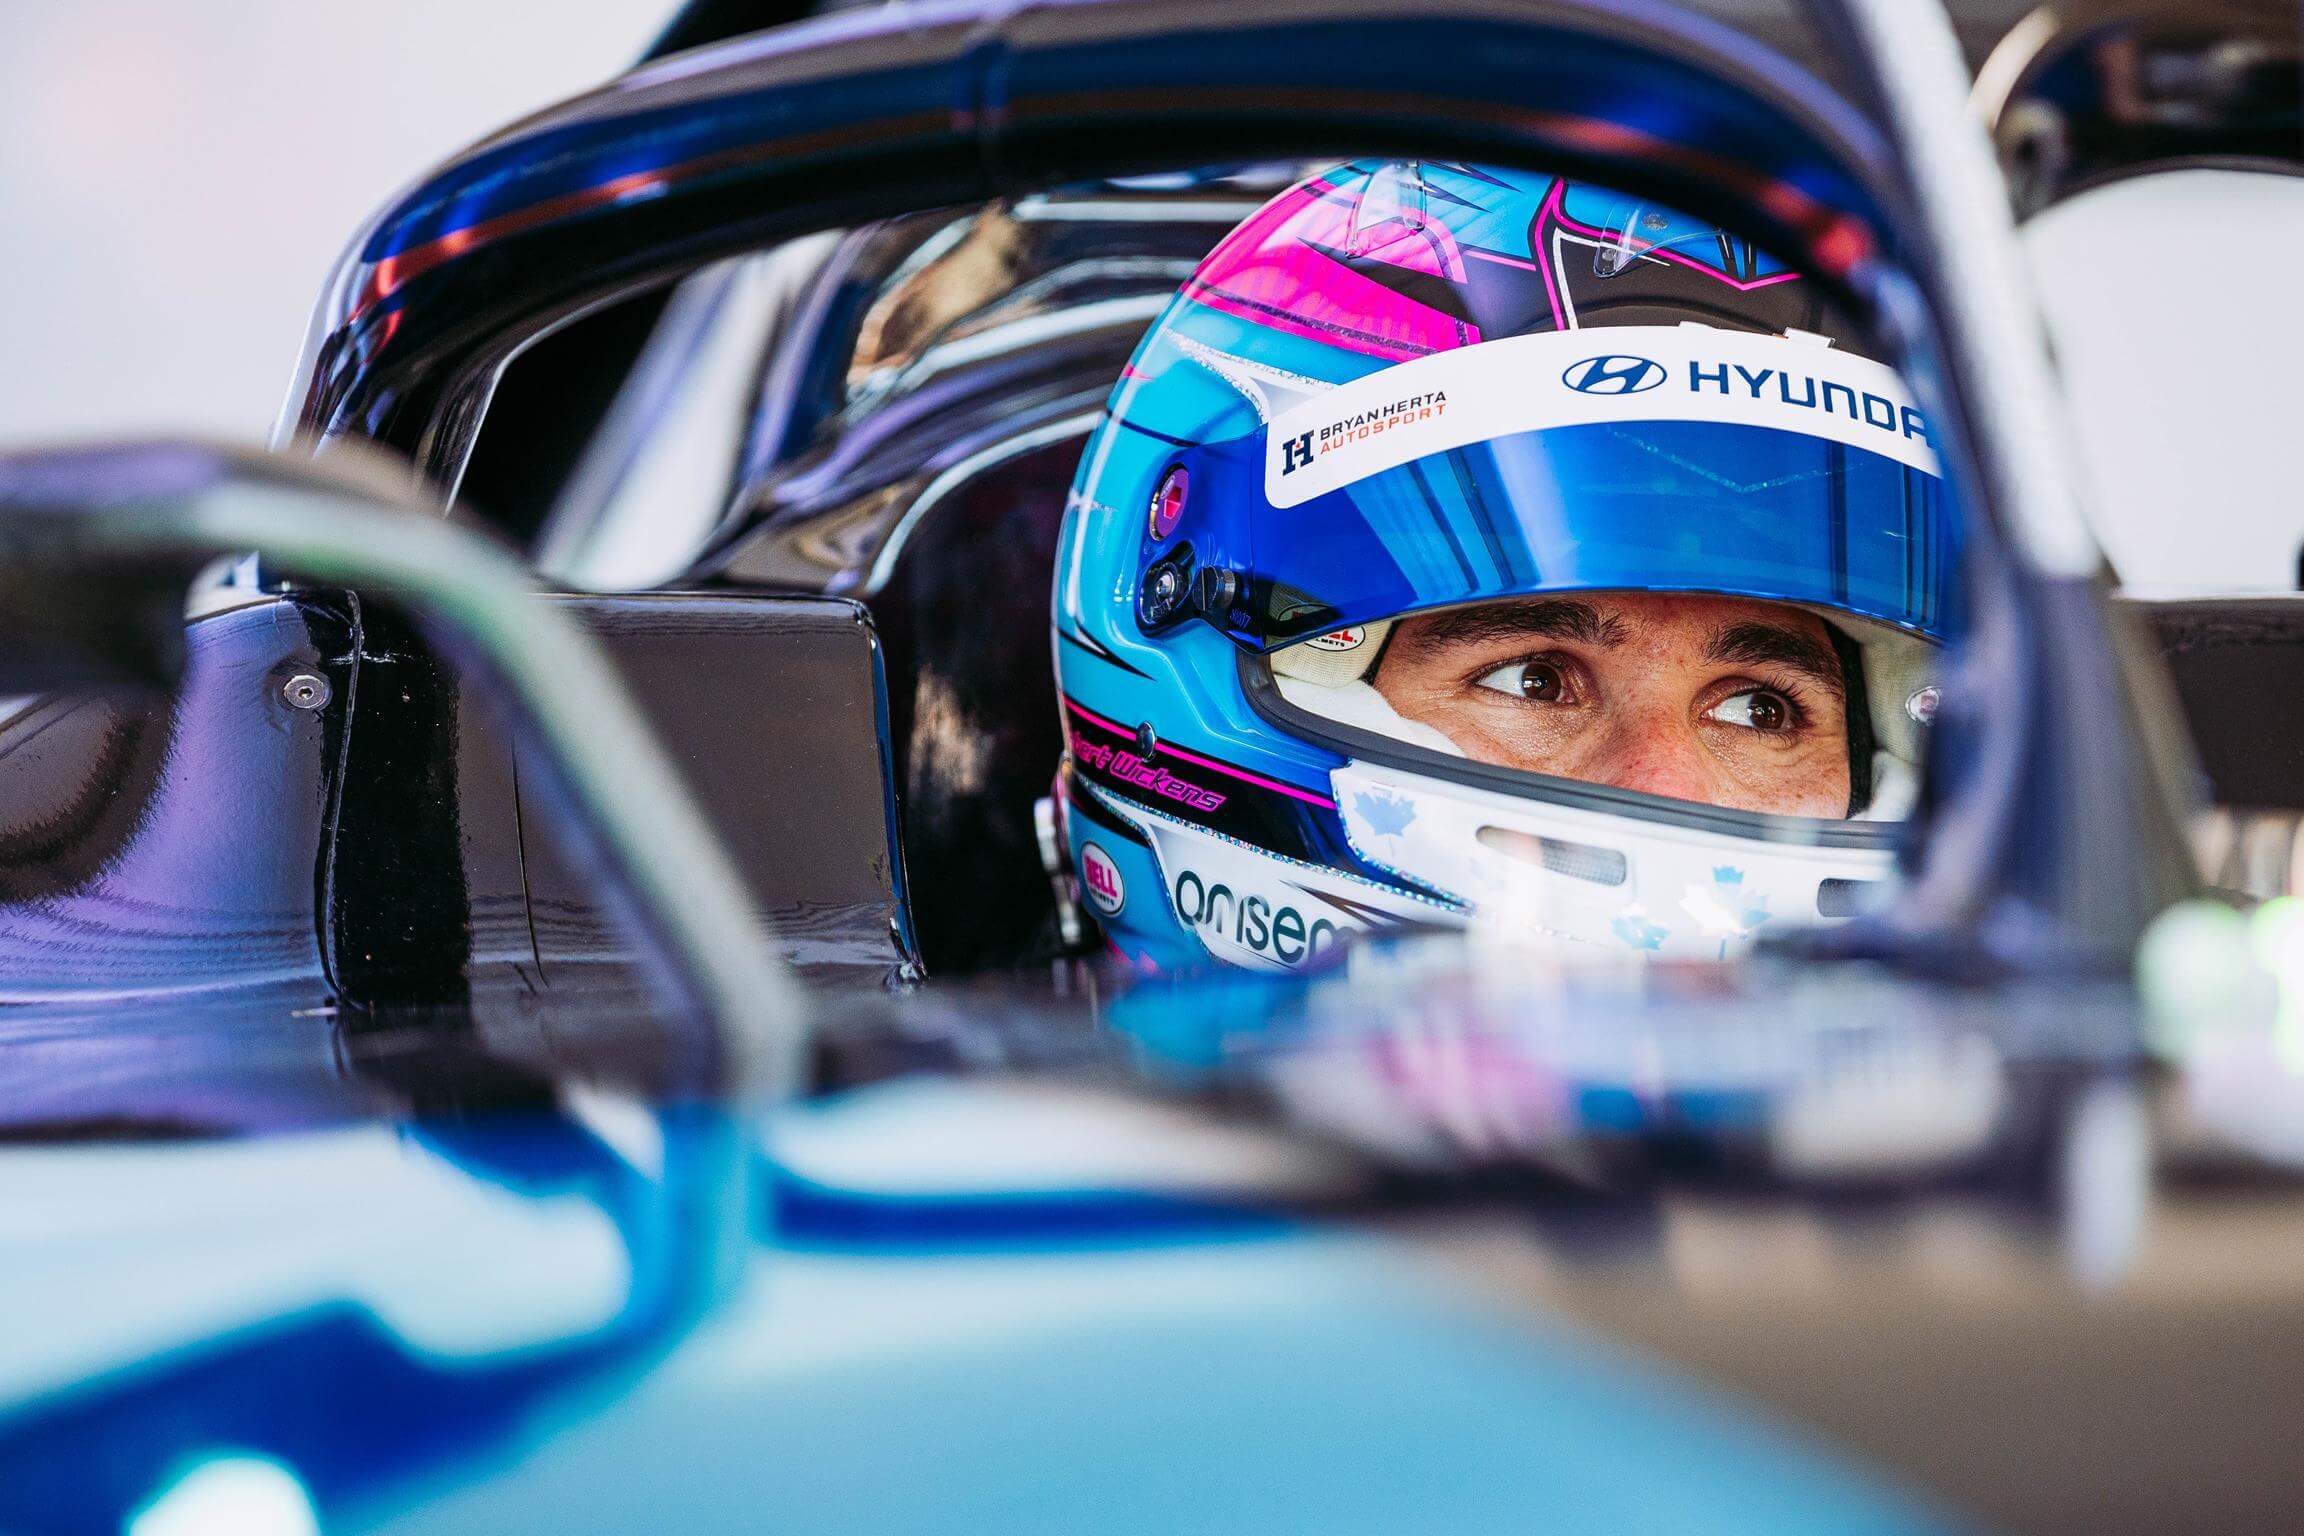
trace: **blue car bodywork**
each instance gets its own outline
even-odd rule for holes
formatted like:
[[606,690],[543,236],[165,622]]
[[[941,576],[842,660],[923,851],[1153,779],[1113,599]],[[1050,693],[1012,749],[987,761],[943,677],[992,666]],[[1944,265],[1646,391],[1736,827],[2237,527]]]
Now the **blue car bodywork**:
[[[900,1085],[825,1102],[784,1121],[778,1138],[825,1149],[863,1148],[881,1189],[860,1192],[771,1170],[746,1123],[699,1110],[658,1117],[662,1171],[652,1183],[579,1122],[516,1118],[455,1128],[356,1126],[211,1147],[57,1153],[13,1183],[17,1211],[55,1223],[60,1205],[86,1214],[8,1282],[12,1315],[53,1321],[17,1360],[15,1405],[0,1422],[0,1526],[23,1531],[117,1531],[202,1498],[201,1469],[253,1460],[282,1470],[327,1530],[687,1530],[1148,1529],[1894,1531],[1945,1529],[1902,1493],[1727,1401],[1563,1323],[1514,1320],[1393,1238],[1228,1200],[1091,1188],[954,1190],[950,1151],[915,1131],[891,1154],[891,1125],[1004,1126],[1024,1164],[1084,1116],[1026,1100],[970,1107],[967,1087]],[[114,1274],[121,1241],[137,1244],[167,1283],[142,1300],[86,1285],[87,1265]],[[717,1205],[749,1206],[737,1253],[718,1253]]]

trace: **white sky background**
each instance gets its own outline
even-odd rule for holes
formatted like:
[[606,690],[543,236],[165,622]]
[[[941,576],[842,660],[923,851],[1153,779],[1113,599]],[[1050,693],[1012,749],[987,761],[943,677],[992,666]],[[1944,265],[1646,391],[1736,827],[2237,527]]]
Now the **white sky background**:
[[0,0],[0,446],[87,436],[193,431],[257,442],[267,433],[284,395],[322,280],[350,235],[375,207],[439,159],[505,122],[620,71],[673,14],[676,0],[262,0]]
[[2304,435],[2304,385],[2298,384],[2297,359],[2304,354],[2304,295],[2294,254],[2304,242],[2304,179],[2288,175],[2192,169],[2098,186],[2047,211],[2027,229],[2037,291],[2046,311],[2089,474],[2087,490],[2100,537],[2125,582],[2142,590],[2293,590],[2304,539],[2304,483],[2297,446]]

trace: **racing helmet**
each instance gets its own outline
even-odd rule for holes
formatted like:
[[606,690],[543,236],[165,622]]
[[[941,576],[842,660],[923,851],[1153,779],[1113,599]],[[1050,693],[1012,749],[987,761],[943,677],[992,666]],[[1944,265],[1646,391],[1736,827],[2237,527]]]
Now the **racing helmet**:
[[[1941,650],[1957,626],[1957,528],[1927,420],[1816,285],[1729,233],[1671,209],[1566,179],[1465,164],[1366,161],[1311,175],[1254,213],[1204,260],[1139,344],[1088,443],[1066,507],[1054,579],[1054,654],[1066,744],[1053,804],[1059,864],[1116,951],[1141,969],[1306,966],[1357,932],[1438,921],[1636,956],[1725,956],[1768,927],[1850,917],[1892,878],[1897,823],[1909,808]],[[1708,694],[1668,708],[1654,754],[1798,753],[1822,767],[1798,797],[1774,793],[1773,757],[1727,787],[1592,768],[1594,753],[1499,750],[1482,724],[1588,742],[1632,729],[1594,700],[1666,692],[1691,664]],[[1571,702],[1566,668],[1611,668]]]

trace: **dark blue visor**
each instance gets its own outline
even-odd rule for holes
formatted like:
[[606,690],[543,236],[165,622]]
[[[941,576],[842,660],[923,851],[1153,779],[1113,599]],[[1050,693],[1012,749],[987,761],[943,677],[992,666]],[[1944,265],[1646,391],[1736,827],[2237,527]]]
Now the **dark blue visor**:
[[1958,534],[1941,479],[1892,457],[1793,431],[1710,422],[1654,421],[1564,426],[1441,451],[1294,505],[1240,507],[1254,524],[1209,539],[1248,567],[1250,601],[1231,627],[1266,650],[1334,629],[1435,607],[1512,596],[1579,590],[1702,592],[1828,606],[1943,640],[1952,627]]

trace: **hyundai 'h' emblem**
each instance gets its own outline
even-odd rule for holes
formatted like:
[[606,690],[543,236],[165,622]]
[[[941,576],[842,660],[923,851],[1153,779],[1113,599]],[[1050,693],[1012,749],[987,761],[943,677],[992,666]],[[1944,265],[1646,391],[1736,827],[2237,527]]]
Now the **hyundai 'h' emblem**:
[[1585,359],[1571,365],[1562,375],[1562,382],[1577,392],[1599,395],[1620,395],[1642,392],[1664,383],[1667,372],[1663,365],[1645,358],[1626,355],[1603,355]]

